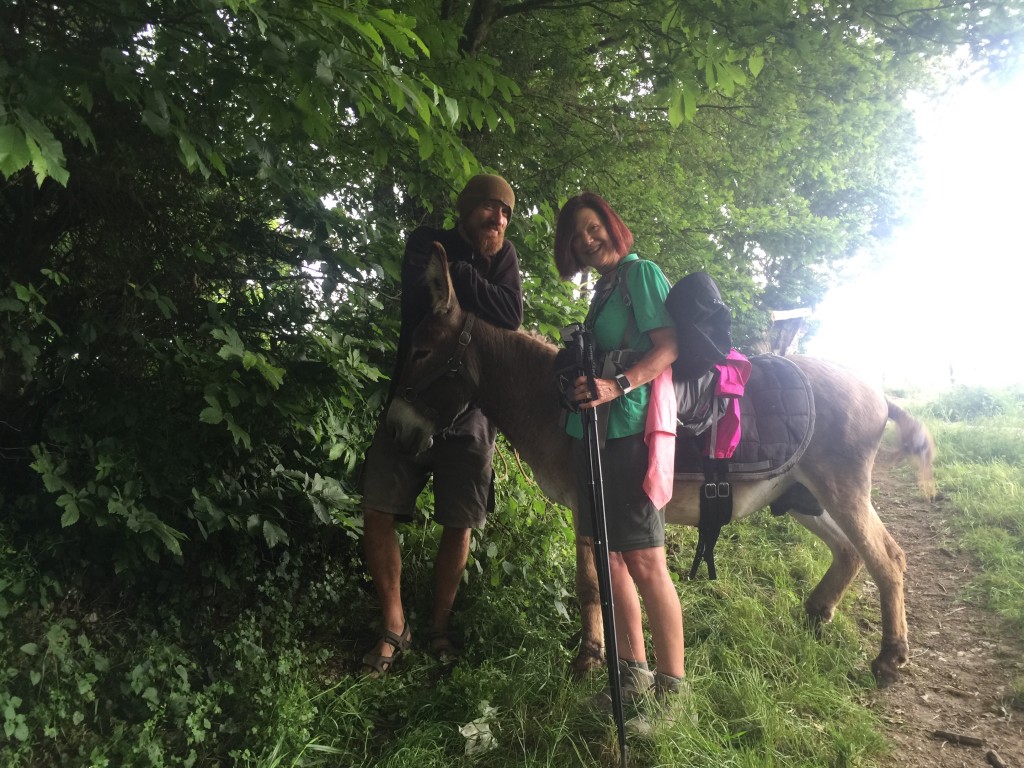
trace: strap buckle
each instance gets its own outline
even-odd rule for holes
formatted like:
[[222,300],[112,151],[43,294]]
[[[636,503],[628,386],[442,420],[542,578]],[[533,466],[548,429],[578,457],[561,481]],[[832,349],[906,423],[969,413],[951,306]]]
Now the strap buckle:
[[731,495],[731,483],[727,481],[719,482],[706,482],[703,486],[703,496],[708,499],[723,498],[729,498]]

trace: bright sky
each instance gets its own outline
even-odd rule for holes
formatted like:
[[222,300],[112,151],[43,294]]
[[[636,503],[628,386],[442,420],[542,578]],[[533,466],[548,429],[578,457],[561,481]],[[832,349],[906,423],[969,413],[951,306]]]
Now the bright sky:
[[934,102],[916,108],[921,138],[920,196],[911,212],[911,219],[877,253],[867,254],[852,265],[851,279],[830,293],[814,315],[821,323],[817,337],[809,342],[809,352],[850,366],[886,386],[912,386],[935,391],[957,384],[996,386],[1024,383],[1024,351],[1017,340],[1024,325],[1024,165],[1024,76],[1023,72],[1008,86],[973,82]]

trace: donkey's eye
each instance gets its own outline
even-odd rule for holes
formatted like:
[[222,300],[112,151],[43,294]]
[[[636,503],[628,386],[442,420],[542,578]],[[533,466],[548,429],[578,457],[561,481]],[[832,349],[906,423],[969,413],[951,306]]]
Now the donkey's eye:
[[412,354],[412,360],[417,362],[422,360],[426,358],[429,354],[429,350],[414,350]]

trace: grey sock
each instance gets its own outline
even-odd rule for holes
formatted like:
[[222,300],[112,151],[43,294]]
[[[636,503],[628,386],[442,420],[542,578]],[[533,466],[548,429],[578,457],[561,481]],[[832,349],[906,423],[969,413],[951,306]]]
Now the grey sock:
[[620,659],[620,665],[623,665],[628,668],[633,669],[640,669],[646,671],[650,669],[647,661],[639,661],[628,659]]

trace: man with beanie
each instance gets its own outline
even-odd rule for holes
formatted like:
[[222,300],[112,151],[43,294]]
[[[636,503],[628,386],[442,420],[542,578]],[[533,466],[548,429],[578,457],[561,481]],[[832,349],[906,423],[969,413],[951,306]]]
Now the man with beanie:
[[[434,440],[431,448],[415,456],[400,453],[382,418],[365,459],[363,488],[364,546],[366,561],[381,604],[382,632],[378,642],[363,658],[364,672],[375,677],[386,674],[400,654],[411,645],[412,634],[401,600],[401,558],[395,522],[412,520],[417,498],[432,474],[435,501],[434,518],[443,528],[434,567],[434,600],[425,649],[438,658],[453,658],[459,649],[447,626],[468,555],[472,528],[482,527],[493,504],[492,458],[497,430],[477,408],[471,407]],[[503,236],[516,202],[512,188],[501,176],[482,173],[471,178],[455,200],[459,217],[454,228],[445,231],[422,225],[408,236],[402,268],[401,323],[396,365],[391,382],[397,381],[416,327],[431,310],[424,272],[435,241],[441,242],[447,253],[450,275],[460,305],[490,323],[513,331],[521,324],[523,313],[522,285],[516,249]]]

